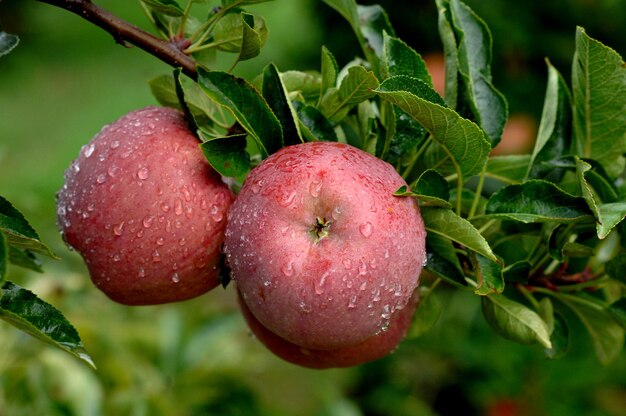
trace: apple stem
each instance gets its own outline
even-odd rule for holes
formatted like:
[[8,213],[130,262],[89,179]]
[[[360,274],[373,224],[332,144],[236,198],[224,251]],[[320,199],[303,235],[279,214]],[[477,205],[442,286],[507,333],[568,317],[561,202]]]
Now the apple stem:
[[332,223],[332,220],[327,220],[323,217],[316,217],[313,227],[310,232],[314,238],[316,245],[320,241],[325,238],[329,236],[329,229]]

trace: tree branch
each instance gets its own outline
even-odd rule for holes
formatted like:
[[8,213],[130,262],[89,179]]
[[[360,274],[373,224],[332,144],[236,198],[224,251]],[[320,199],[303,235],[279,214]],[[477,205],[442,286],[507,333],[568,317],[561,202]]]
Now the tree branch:
[[185,54],[172,43],[165,41],[154,36],[123,20],[88,0],[37,0],[72,12],[110,33],[114,38],[116,42],[126,46],[127,42],[138,47],[174,67],[182,67],[183,73],[195,80],[197,79],[196,62],[191,58]]

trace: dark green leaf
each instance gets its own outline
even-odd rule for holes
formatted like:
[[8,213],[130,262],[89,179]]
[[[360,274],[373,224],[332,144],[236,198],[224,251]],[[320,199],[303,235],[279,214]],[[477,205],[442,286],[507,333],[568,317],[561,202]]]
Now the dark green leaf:
[[528,344],[538,342],[546,348],[550,349],[552,346],[550,339],[549,329],[545,321],[535,312],[523,305],[508,298],[501,294],[495,294],[482,297],[482,309],[486,320],[497,333],[505,338],[521,343]]
[[477,295],[485,296],[485,295],[502,293],[505,285],[503,274],[502,265],[473,252],[470,257],[474,271],[475,277],[477,284],[475,291]]
[[337,135],[331,123],[316,107],[297,101],[293,101],[292,104],[296,112],[300,122],[303,135],[306,136],[309,141],[337,141]]
[[524,284],[528,283],[528,280],[532,266],[530,262],[522,260],[508,265],[502,270],[502,274],[505,281],[519,283]]
[[385,33],[384,38],[383,61],[385,69],[386,77],[390,77],[398,75],[404,75],[419,79],[433,89],[432,79],[427,69],[425,62],[420,55],[400,39],[390,36]]
[[441,315],[442,307],[441,303],[435,292],[433,292],[430,288],[420,287],[419,289],[420,299],[418,306],[413,317],[413,320],[407,334],[407,338],[416,338],[421,336],[431,329],[437,321],[440,315]]
[[568,351],[570,342],[569,330],[565,319],[559,314],[555,312],[553,322],[553,329],[551,333],[550,338],[553,347],[544,351],[547,358],[554,359],[560,358]]
[[210,72],[198,66],[198,82],[209,97],[233,114],[239,123],[256,142],[263,158],[283,147],[283,141],[280,123],[267,104],[254,88],[244,80],[223,72]]
[[436,0],[438,11],[438,24],[439,34],[444,48],[445,70],[445,101],[451,109],[456,109],[458,98],[459,70],[459,60],[456,36],[452,24],[452,19],[450,12],[449,0]]
[[95,368],[92,358],[85,351],[81,340],[76,330],[56,308],[40,299],[31,292],[7,281],[0,289],[0,318],[6,321],[21,330],[43,341],[53,345],[79,358]]
[[173,0],[139,0],[149,6],[156,11],[165,15],[178,17],[183,16],[184,12],[177,2]]
[[0,30],[0,57],[8,54],[17,46],[19,42],[19,38],[15,35],[9,34],[5,32]]
[[543,177],[554,169],[544,167],[540,163],[561,158],[571,148],[572,115],[570,93],[565,81],[559,72],[548,62],[548,80],[539,129],[530,161],[528,175],[537,178]]
[[3,234],[0,234],[0,284],[4,281],[6,275],[7,269],[9,247],[6,238]]
[[470,222],[457,215],[449,209],[429,207],[422,207],[421,212],[423,217],[427,232],[436,234],[460,244],[496,262],[499,260],[495,256],[486,240]]
[[296,113],[292,106],[290,101],[287,96],[287,92],[281,80],[278,70],[274,64],[270,64],[263,70],[263,83],[262,92],[263,96],[274,113],[278,118],[282,126],[284,142],[285,146],[301,143],[303,142]]
[[575,148],[578,155],[599,161],[611,177],[616,177],[622,173],[626,165],[624,154],[626,150],[626,95],[626,65],[618,53],[587,35],[582,27],[578,27],[576,33],[576,49],[572,70],[572,85],[574,108]]
[[413,196],[419,198],[421,206],[433,206],[447,208],[451,208],[452,206],[449,201],[450,197],[449,186],[447,182],[438,172],[429,169],[422,173],[413,186],[413,191],[409,191],[405,185],[401,187],[393,194],[397,196]]
[[451,240],[430,232],[426,237],[427,257],[427,262],[425,268],[454,286],[463,288],[467,286],[464,276],[463,271],[453,244]]
[[491,178],[507,183],[517,183],[521,182],[525,179],[530,161],[530,155],[503,155],[490,157],[487,163],[486,175]]
[[210,139],[201,144],[200,146],[206,158],[213,168],[223,176],[241,178],[250,170],[250,157],[246,149],[246,134],[240,134],[231,136]]
[[626,298],[623,297],[610,305],[608,309],[609,312],[616,321],[624,328],[626,328]]
[[508,114],[508,107],[505,97],[492,85],[491,69],[492,41],[490,32],[484,21],[479,17],[465,4],[458,0],[450,0],[449,5],[452,21],[458,44],[458,61],[460,77],[464,92],[463,96],[476,121],[485,132],[493,148],[499,143]]
[[606,263],[605,267],[605,271],[610,277],[619,281],[626,284],[626,253],[621,252],[614,257]]
[[590,335],[595,349],[596,355],[601,363],[606,365],[618,357],[624,345],[624,328],[614,319],[607,309],[608,305],[596,300],[592,300],[586,297],[570,295],[562,293],[558,293],[557,298],[572,310],[578,317],[586,328]]
[[562,251],[562,256],[569,258],[583,258],[590,257],[594,255],[594,248],[579,243],[566,241],[563,246]]
[[531,180],[521,184],[515,184],[504,187],[490,197],[486,207],[486,214],[495,217],[502,217],[526,223],[537,222],[570,222],[584,219],[592,214],[583,198],[571,196],[552,183],[540,180]]
[[378,81],[373,72],[367,70],[361,66],[353,66],[348,69],[348,73],[342,80],[338,89],[329,89],[320,102],[320,110],[327,118],[337,121],[341,120],[346,114],[343,110],[347,110],[357,104],[374,96],[374,91],[379,85]]
[[0,233],[3,233],[9,246],[13,246],[17,248],[31,250],[39,254],[45,255],[52,258],[57,258],[54,254],[45,244],[41,242],[38,235],[21,213],[7,200],[0,196]]
[[265,29],[265,24],[257,24],[263,20],[248,13],[241,13],[242,25],[242,40],[239,55],[237,60],[242,61],[250,59],[258,56],[263,45],[264,41],[260,31]]

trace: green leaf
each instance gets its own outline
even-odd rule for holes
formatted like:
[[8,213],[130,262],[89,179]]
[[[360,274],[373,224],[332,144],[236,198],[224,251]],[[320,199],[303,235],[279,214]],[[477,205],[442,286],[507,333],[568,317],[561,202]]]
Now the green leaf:
[[427,232],[436,234],[460,244],[482,255],[495,262],[499,261],[492,251],[488,243],[475,227],[468,221],[454,213],[449,209],[429,207],[422,207],[421,212],[423,217]]
[[262,157],[265,157],[281,148],[283,144],[281,126],[278,120],[267,104],[254,88],[244,80],[223,72],[212,72],[198,66],[198,83],[210,98],[233,114],[238,122],[255,141],[260,150]]
[[542,167],[539,163],[558,159],[568,152],[571,146],[572,114],[571,96],[565,81],[559,72],[547,60],[548,72],[548,79],[542,114],[537,136],[528,169],[528,176],[539,178],[554,169]]
[[565,355],[569,348],[570,340],[569,329],[565,320],[560,314],[556,313],[553,320],[553,330],[551,331],[550,338],[553,347],[544,351],[547,358],[553,359],[557,359]]
[[489,158],[487,163],[486,174],[489,177],[507,183],[518,183],[524,181],[530,162],[530,155],[503,155],[501,156],[494,156]]
[[290,94],[290,98],[294,93],[299,95],[308,102],[316,103],[322,91],[322,77],[319,73],[311,71],[307,72],[295,71],[288,71],[281,73],[281,79],[285,87]]
[[442,306],[438,296],[429,288],[421,287],[419,288],[420,300],[413,316],[413,320],[407,334],[407,338],[417,338],[428,332],[435,324],[441,314]]
[[396,196],[408,196],[417,197],[420,201],[420,206],[433,206],[451,209],[452,205],[449,201],[450,197],[449,186],[446,180],[439,173],[434,170],[428,169],[422,173],[413,186],[413,191],[409,191],[406,186],[402,186],[393,194]]
[[300,128],[304,136],[310,141],[338,141],[337,136],[332,124],[330,122],[316,107],[297,101],[293,101],[292,105],[296,112],[300,123]]
[[618,53],[587,35],[582,27],[578,27],[576,33],[576,47],[572,70],[572,85],[574,109],[575,150],[581,156],[599,161],[613,179],[622,173],[626,165],[624,154],[626,150],[626,83],[626,65]]
[[3,233],[9,246],[13,246],[17,248],[29,250],[55,259],[59,258],[42,242],[41,242],[38,235],[21,213],[7,200],[0,196],[0,233]]
[[10,263],[20,267],[26,268],[37,272],[42,273],[43,269],[41,263],[35,256],[31,251],[19,249],[13,246],[9,246],[8,259]]
[[458,0],[450,0],[449,5],[453,25],[457,37],[458,47],[458,61],[460,77],[464,92],[463,97],[474,118],[485,132],[493,148],[499,143],[508,115],[508,106],[505,98],[492,84],[491,70],[492,40],[490,31],[484,21],[479,17],[465,4]]
[[442,145],[446,152],[455,162],[463,175],[469,176],[480,173],[487,160],[491,147],[480,128],[472,122],[459,116],[459,114],[445,106],[441,98],[423,82],[403,76],[389,78],[384,81],[376,92],[381,98],[397,106],[412,117],[426,129]]
[[501,293],[504,289],[505,284],[503,276],[503,269],[501,264],[493,261],[473,252],[470,256],[470,260],[473,266],[477,286],[474,292],[478,295],[484,296],[495,293]]
[[605,267],[605,271],[610,277],[619,281],[626,284],[626,253],[621,252],[614,257],[606,263]]
[[452,20],[450,12],[449,0],[436,0],[438,12],[438,28],[440,37],[444,48],[445,70],[445,100],[449,107],[453,109],[457,108],[458,96],[459,72],[459,60],[456,36],[452,24]]
[[624,328],[626,328],[626,298],[622,296],[622,298],[611,304],[608,309],[609,312],[616,321]]
[[211,138],[200,145],[201,149],[207,160],[214,169],[222,175],[229,177],[243,178],[250,169],[250,157],[246,149],[246,134],[240,134],[231,136],[216,138]]
[[174,108],[181,109],[180,103],[176,91],[176,87],[174,79],[171,74],[165,74],[152,79],[148,83],[153,95],[161,105]]
[[357,104],[374,96],[375,94],[373,90],[379,87],[378,81],[373,72],[367,70],[361,66],[353,66],[348,69],[348,74],[342,80],[338,89],[330,89],[324,96],[320,104],[320,109],[325,116],[332,120],[338,121],[342,118],[341,114],[341,110],[350,108]]
[[524,284],[528,284],[528,279],[532,268],[532,264],[528,261],[522,260],[508,265],[502,269],[502,275],[504,280],[508,282],[515,282]]
[[216,24],[213,37],[211,44],[215,45],[217,49],[226,52],[239,54],[236,62],[246,60],[254,57],[258,55],[267,38],[268,34],[266,24],[264,19],[258,16],[243,12],[238,13],[229,13],[222,17]]
[[0,30],[0,57],[8,54],[18,45],[19,41],[19,37],[15,35],[9,34],[5,32]]
[[482,297],[482,309],[486,320],[494,330],[497,333],[505,338],[524,344],[531,344],[538,341],[542,346],[549,349],[552,348],[549,331],[547,324],[538,314],[527,307],[506,297],[501,294],[495,294]]
[[319,101],[321,102],[322,97],[324,92],[330,88],[336,87],[339,68],[336,60],[332,53],[324,46],[322,46],[321,65],[321,85]]
[[[593,213],[597,221],[596,227],[598,238],[604,239],[616,225],[620,223],[626,216],[626,202],[619,202],[603,204],[601,198],[596,190],[588,180],[593,171],[590,164],[580,159],[576,158],[577,164],[577,174],[583,196],[589,207]],[[606,196],[610,191],[614,191],[609,184],[605,183],[600,175],[595,175],[592,180],[596,185],[600,185],[604,184],[605,190],[601,192]]]
[[613,319],[611,314],[607,310],[608,305],[596,300],[592,300],[586,297],[570,295],[559,292],[557,298],[573,311],[581,321],[589,333],[591,337],[596,355],[600,362],[605,365],[610,363],[618,357],[624,345],[624,329],[618,322]]
[[427,69],[425,62],[419,54],[400,39],[391,36],[384,34],[383,62],[386,74],[385,78],[400,75],[404,75],[419,79],[425,83],[431,88],[433,88],[432,79]]
[[585,219],[592,214],[583,198],[573,196],[565,192],[552,183],[540,180],[531,180],[524,183],[505,186],[489,198],[486,208],[486,214],[493,217],[501,217],[526,223],[537,222],[571,222]]
[[170,16],[178,17],[183,16],[184,12],[177,2],[173,0],[139,0],[143,3],[147,5],[157,12]]
[[464,288],[468,286],[454,246],[451,240],[433,233],[429,233],[426,238],[427,256],[427,261],[425,268],[439,277],[456,287]]
[[4,281],[6,275],[7,269],[8,257],[9,247],[6,238],[3,234],[0,234],[0,284]]
[[245,13],[241,13],[242,27],[242,40],[239,55],[237,61],[244,61],[255,57],[259,55],[264,42],[261,34],[259,33],[258,28],[265,28],[265,25],[258,25],[256,21],[263,21],[251,14]]
[[270,64],[263,70],[263,83],[262,92],[263,96],[274,113],[281,122],[284,141],[285,146],[301,143],[303,142],[299,124],[295,121],[298,120],[296,113],[287,96],[287,92],[281,80],[278,70],[274,64]]
[[81,340],[76,330],[56,308],[42,300],[29,290],[24,289],[13,283],[6,281],[0,289],[0,318],[32,336],[57,347],[79,358],[95,368],[93,360],[85,351]]

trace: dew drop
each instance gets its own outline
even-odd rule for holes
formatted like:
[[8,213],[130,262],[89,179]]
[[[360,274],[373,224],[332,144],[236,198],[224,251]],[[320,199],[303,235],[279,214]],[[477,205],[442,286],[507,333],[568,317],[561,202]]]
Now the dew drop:
[[316,295],[320,295],[325,292],[324,291],[324,285],[326,281],[326,280],[330,273],[326,272],[321,275],[321,276],[319,280],[315,282],[314,286],[315,290]]
[[117,140],[115,140],[111,142],[110,147],[112,149],[116,149],[120,146],[120,142]]
[[372,300],[375,302],[376,302],[380,301],[381,297],[381,292],[379,288],[375,289],[372,294],[374,295],[373,296]]
[[142,221],[143,226],[146,228],[150,228],[153,224],[156,217],[152,215],[147,215]]
[[360,276],[361,275],[363,275],[367,274],[367,264],[362,260],[364,259],[360,259],[359,262],[359,267],[358,267]]
[[380,331],[382,332],[386,332],[388,331],[390,326],[390,321],[388,320],[386,320],[381,323]]
[[154,250],[152,254],[152,259],[154,263],[158,263],[161,262],[161,258],[160,254],[158,250]]
[[140,277],[145,277],[145,271],[143,267],[142,266],[139,270],[138,275]]
[[156,240],[156,244],[160,246],[163,246],[164,244],[164,238],[162,237],[158,237]]
[[359,230],[362,235],[367,238],[368,238],[372,235],[373,229],[373,227],[371,223],[369,222],[365,222],[359,226]]
[[78,162],[74,162],[71,166],[73,171],[76,173],[78,173],[80,171],[80,167]]
[[180,198],[176,198],[175,203],[175,208],[174,208],[176,216],[177,215],[181,215],[183,212],[183,208],[182,201]]
[[116,236],[121,236],[123,232],[124,222],[122,222],[118,224],[113,226],[113,231]]
[[92,202],[92,204],[89,204],[87,208],[87,209],[89,212],[93,212],[95,210],[95,206]]
[[367,281],[363,281],[360,286],[360,290],[363,291],[367,288]]
[[386,259],[390,257],[390,255],[389,250],[386,250],[384,254],[384,258],[386,258]]
[[293,275],[294,273],[293,263],[291,260],[290,262],[284,265],[281,269],[282,273],[286,276],[289,277]]
[[107,171],[108,175],[112,177],[114,177],[120,172],[120,168],[119,168],[115,166],[110,166]]
[[319,197],[321,190],[322,186],[322,182],[311,182],[310,186],[309,187],[309,193],[315,198]]
[[96,178],[96,182],[99,184],[102,184],[106,182],[106,175],[102,174],[101,174]]
[[348,306],[349,309],[352,309],[356,307],[357,295],[352,295],[352,296],[349,301]]
[[282,197],[279,201],[279,204],[284,207],[287,207],[292,204],[296,196],[296,191],[291,191],[293,192],[284,194]]
[[95,145],[93,144],[89,144],[83,147],[83,154],[85,157],[86,158],[90,158],[93,154],[95,149]]
[[178,273],[174,273],[171,278],[171,280],[175,283],[181,282],[180,281],[180,277]]
[[211,217],[215,222],[219,222],[223,220],[223,214],[219,209],[217,205],[212,205],[209,211],[209,213]]
[[136,237],[140,238],[143,237],[144,233],[144,230],[139,230],[136,235]]
[[137,177],[142,180],[144,180],[148,179],[149,175],[149,171],[148,168],[144,167],[141,167],[137,172]]
[[180,246],[184,246],[186,243],[186,242],[185,238],[181,238],[178,242],[178,243]]
[[352,265],[352,261],[348,258],[347,258],[342,261],[342,262],[346,270],[347,268],[347,270],[351,269]]
[[312,309],[309,305],[308,306],[304,300],[301,300],[299,304],[300,309],[304,312],[306,313],[310,313],[312,310]]
[[162,202],[160,205],[160,209],[164,212],[166,213],[170,211],[171,208],[170,207],[166,202]]
[[119,262],[121,260],[121,256],[119,254],[115,254],[112,258],[113,262]]
[[382,318],[385,320],[389,320],[391,316],[390,305],[387,304],[383,306],[383,311],[381,315],[381,319]]

